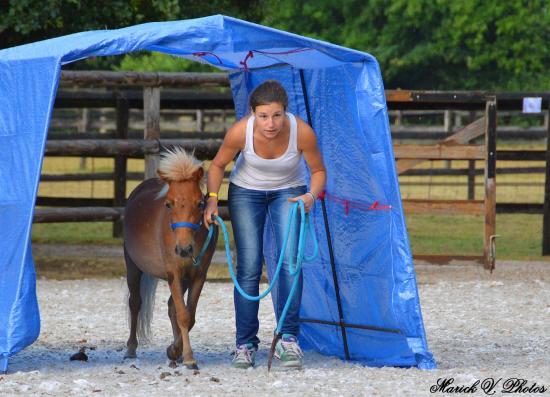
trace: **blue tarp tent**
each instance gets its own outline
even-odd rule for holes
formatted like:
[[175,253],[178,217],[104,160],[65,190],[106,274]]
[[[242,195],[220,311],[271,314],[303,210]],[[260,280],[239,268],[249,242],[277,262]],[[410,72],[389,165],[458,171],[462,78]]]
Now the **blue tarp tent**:
[[[382,80],[378,63],[371,55],[220,15],[191,20],[145,24],[117,30],[83,32],[0,51],[0,144],[4,149],[0,156],[0,371],[6,371],[9,357],[32,343],[38,336],[40,327],[30,235],[34,207],[48,128],[62,66],[88,57],[114,55],[141,50],[157,51],[211,64],[229,72],[238,118],[247,113],[247,96],[255,86],[270,77],[281,81],[289,93],[289,110],[313,125],[329,175],[324,203],[315,207],[312,218],[321,249],[318,259],[304,264],[304,289],[301,316],[303,320],[301,339],[304,347],[374,366],[414,366],[427,369],[436,367],[428,350],[395,167]],[[266,260],[272,260],[274,248],[266,247]]]

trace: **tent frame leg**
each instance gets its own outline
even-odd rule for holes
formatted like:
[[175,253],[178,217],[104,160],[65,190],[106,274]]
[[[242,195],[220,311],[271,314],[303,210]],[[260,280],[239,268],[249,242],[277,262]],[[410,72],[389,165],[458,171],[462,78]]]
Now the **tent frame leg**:
[[0,356],[0,374],[6,374],[7,372],[8,366],[8,362],[9,358],[6,356]]

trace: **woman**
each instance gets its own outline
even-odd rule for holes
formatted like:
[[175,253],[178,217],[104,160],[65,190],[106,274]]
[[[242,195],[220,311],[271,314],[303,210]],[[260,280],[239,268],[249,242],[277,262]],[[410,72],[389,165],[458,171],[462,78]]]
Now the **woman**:
[[[257,87],[250,96],[251,114],[234,124],[228,131],[222,144],[209,169],[207,182],[208,194],[204,222],[209,228],[212,214],[218,214],[218,194],[226,166],[241,152],[231,173],[228,198],[237,257],[237,280],[248,295],[258,295],[263,259],[263,238],[266,219],[272,224],[271,232],[277,247],[281,247],[289,211],[294,202],[300,200],[304,202],[306,212],[310,211],[318,195],[324,188],[326,174],[314,132],[308,124],[286,111],[288,103],[287,93],[280,83],[270,79]],[[234,296],[236,323],[236,350],[232,365],[237,368],[246,368],[254,366],[259,340],[257,334],[259,327],[258,314],[259,302],[246,300],[235,289]],[[282,329],[283,336],[276,345],[275,357],[280,359],[283,366],[301,368],[303,356],[296,337],[299,332],[299,314],[302,286],[302,274]],[[287,249],[278,282],[276,317],[279,318],[286,302],[293,280],[289,273],[289,259],[296,245],[295,241],[288,244],[294,248]],[[309,191],[306,185],[306,162],[311,175]],[[296,237],[300,222],[296,222]]]

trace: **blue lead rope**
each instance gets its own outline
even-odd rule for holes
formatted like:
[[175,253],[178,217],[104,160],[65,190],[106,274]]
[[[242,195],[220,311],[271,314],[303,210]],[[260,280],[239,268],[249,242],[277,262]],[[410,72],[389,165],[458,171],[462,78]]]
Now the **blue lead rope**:
[[[226,226],[221,218],[215,214],[213,217],[221,227],[224,235],[226,255],[227,255],[229,271],[236,289],[243,297],[249,300],[257,301],[265,297],[273,288],[279,276],[282,266],[287,245],[290,238],[295,238],[290,234],[295,228],[296,216],[296,211],[299,206],[300,210],[301,220],[298,241],[298,247],[296,259],[291,255],[289,266],[289,274],[294,278],[290,292],[280,317],[275,331],[276,335],[280,334],[286,316],[297,286],[304,256],[307,233],[311,233],[314,245],[314,253],[310,256],[305,256],[305,260],[313,260],[318,254],[318,243],[314,233],[309,232],[310,226],[309,216],[305,212],[304,202],[300,200],[292,206],[290,211],[279,258],[275,273],[268,287],[264,292],[257,296],[251,296],[244,291],[238,282],[234,271],[229,242],[229,237]],[[210,230],[214,229],[211,226]]]
[[209,245],[215,228],[211,227],[208,230],[208,234],[202,247],[199,253],[195,259],[194,257],[193,264],[195,267],[200,266],[203,257]]

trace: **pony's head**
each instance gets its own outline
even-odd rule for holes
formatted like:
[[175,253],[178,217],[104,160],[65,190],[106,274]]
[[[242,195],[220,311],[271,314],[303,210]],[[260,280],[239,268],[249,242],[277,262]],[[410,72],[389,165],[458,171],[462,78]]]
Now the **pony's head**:
[[204,170],[201,162],[181,148],[177,147],[164,152],[161,158],[158,170],[159,176],[166,184],[157,197],[163,200],[169,215],[170,224],[175,235],[175,253],[185,259],[193,259],[194,251],[194,233],[198,228],[202,219],[203,199],[201,188],[204,176]]

